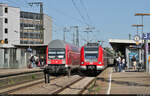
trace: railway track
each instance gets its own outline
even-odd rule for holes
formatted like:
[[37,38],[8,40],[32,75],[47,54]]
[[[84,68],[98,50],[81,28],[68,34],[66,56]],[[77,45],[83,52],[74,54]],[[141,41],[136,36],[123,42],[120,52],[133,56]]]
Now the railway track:
[[[35,80],[31,82],[32,81],[21,83],[22,84],[18,84],[8,87],[5,88],[0,90],[0,93],[3,94],[9,94],[18,90],[20,90],[26,88],[31,87],[37,84],[44,83],[44,79],[37,79],[39,80]],[[52,76],[50,80],[54,80],[57,79],[57,77],[53,77]],[[60,78],[59,76],[58,79],[59,78]]]
[[[14,88],[0,90],[0,93],[15,94],[82,94],[86,89],[87,91],[88,86],[89,86],[94,83],[92,82],[96,80],[97,76],[101,76],[99,75],[98,75],[95,77],[88,77],[76,75],[73,75],[69,77],[68,76],[52,77],[51,75],[50,82],[51,83],[46,83],[45,85],[44,80],[45,79],[42,79],[35,81],[31,83],[25,84],[23,84],[19,86],[14,86]],[[100,73],[101,74],[104,72]]]
[[94,82],[92,81],[96,78],[94,77],[83,77],[71,83],[65,87],[59,90],[52,94],[82,94],[82,93],[86,88],[88,86],[92,83],[90,82]]
[[27,87],[22,88],[18,90],[14,90],[8,93],[11,94],[82,94],[82,93],[86,88],[88,86],[93,82],[93,79],[94,81],[96,77],[81,77],[77,75],[73,75],[75,76],[70,76],[68,79],[68,76],[66,76],[59,78],[51,80],[50,83],[46,84],[45,85],[44,81],[37,85],[31,85]]
[[86,77],[82,77],[80,78],[79,78],[76,80],[72,82],[69,82],[71,83],[67,85],[62,88],[59,89],[52,93],[53,94],[58,94],[62,92],[74,84],[80,81]]
[[55,79],[50,81],[50,83],[45,84],[44,82],[36,85],[30,86],[26,88],[21,88],[20,90],[16,90],[8,93],[11,94],[53,94],[57,91],[62,89],[63,88],[67,87],[71,83],[79,79],[79,78],[83,78],[81,77],[76,75],[74,76],[70,76],[68,79],[68,76],[63,76],[60,78]]

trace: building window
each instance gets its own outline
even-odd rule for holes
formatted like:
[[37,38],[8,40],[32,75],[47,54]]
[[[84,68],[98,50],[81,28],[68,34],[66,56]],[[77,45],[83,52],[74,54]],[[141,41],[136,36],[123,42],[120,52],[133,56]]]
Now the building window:
[[8,39],[6,38],[4,42],[6,43],[4,44],[8,44]]
[[8,13],[8,8],[5,8],[5,13]]
[[5,23],[8,23],[8,19],[6,17],[5,19]]
[[5,32],[7,35],[8,31],[8,28],[5,28]]

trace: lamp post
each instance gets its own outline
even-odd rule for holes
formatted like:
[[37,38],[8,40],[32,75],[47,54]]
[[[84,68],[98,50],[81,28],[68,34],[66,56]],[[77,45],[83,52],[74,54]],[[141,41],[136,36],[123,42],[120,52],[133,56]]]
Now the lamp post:
[[[137,36],[138,34],[138,27],[142,27],[143,28],[143,25],[141,24],[142,25],[138,24],[133,24],[132,27],[136,27],[137,29]],[[143,30],[144,29],[142,29],[142,30]]]
[[[136,27],[137,31],[137,33],[134,38],[134,39],[136,43],[136,45],[139,45],[140,35],[138,33],[138,27],[143,27],[143,25],[133,24],[132,27]],[[137,48],[138,58],[139,56],[139,61],[141,64],[142,60],[140,53],[141,53],[139,49],[140,48]]]
[[[149,65],[147,61],[148,61],[148,40],[144,40],[145,46],[145,50],[144,54],[145,52],[144,57],[144,66],[146,70],[147,73],[149,71],[150,72],[148,65],[149,67]],[[142,18],[142,26],[143,24],[143,16],[150,16],[150,13],[136,13],[135,16],[141,16]],[[142,29],[142,36],[144,32],[143,31],[143,26]],[[143,41],[143,40],[142,39],[142,41]]]

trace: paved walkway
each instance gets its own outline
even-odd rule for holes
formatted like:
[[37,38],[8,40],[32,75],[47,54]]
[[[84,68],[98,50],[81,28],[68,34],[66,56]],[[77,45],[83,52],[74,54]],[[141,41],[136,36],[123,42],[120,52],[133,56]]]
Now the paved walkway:
[[149,73],[141,72],[135,72],[131,71],[133,72],[128,72],[112,73],[111,87],[110,94],[150,94],[150,75]]
[[[107,76],[103,77],[102,76],[99,80],[101,81],[99,85],[101,86],[101,88],[99,92],[97,93],[100,94],[150,94],[150,73],[142,72],[135,72],[131,70],[126,72],[112,72],[112,69],[110,69]],[[111,76],[111,80],[110,78]]]
[[38,71],[42,70],[38,67],[37,68],[33,68],[31,69],[27,68],[13,69],[0,69],[0,76],[3,75],[13,74],[27,72]]

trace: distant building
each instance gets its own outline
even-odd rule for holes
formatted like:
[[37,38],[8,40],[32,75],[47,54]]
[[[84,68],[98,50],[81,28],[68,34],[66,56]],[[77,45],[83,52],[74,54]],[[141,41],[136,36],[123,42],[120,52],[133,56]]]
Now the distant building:
[[[1,40],[0,47],[0,68],[18,68],[27,67],[29,63],[29,58],[31,54],[38,56],[42,56],[41,55],[45,57],[46,47],[46,46],[52,39],[52,22],[51,17],[45,14],[43,14],[43,30],[44,32],[41,31],[42,27],[40,21],[41,16],[40,15],[39,13],[28,12],[20,11],[20,8],[9,6],[6,4],[0,4],[0,42]],[[30,47],[32,49],[32,53],[30,53],[26,50]]]
[[39,13],[25,12],[21,11],[20,14],[20,44],[48,44],[52,37],[51,26],[51,18],[45,14],[44,14],[43,18],[44,20],[43,24],[44,22],[44,32],[45,33],[41,32],[41,27],[42,27],[40,23],[40,15]]
[[20,44],[20,10],[19,8],[11,7],[6,4],[0,4],[0,40],[4,40],[5,43],[4,44],[0,44],[0,47],[6,47],[6,48],[10,47],[14,47],[13,44]]

